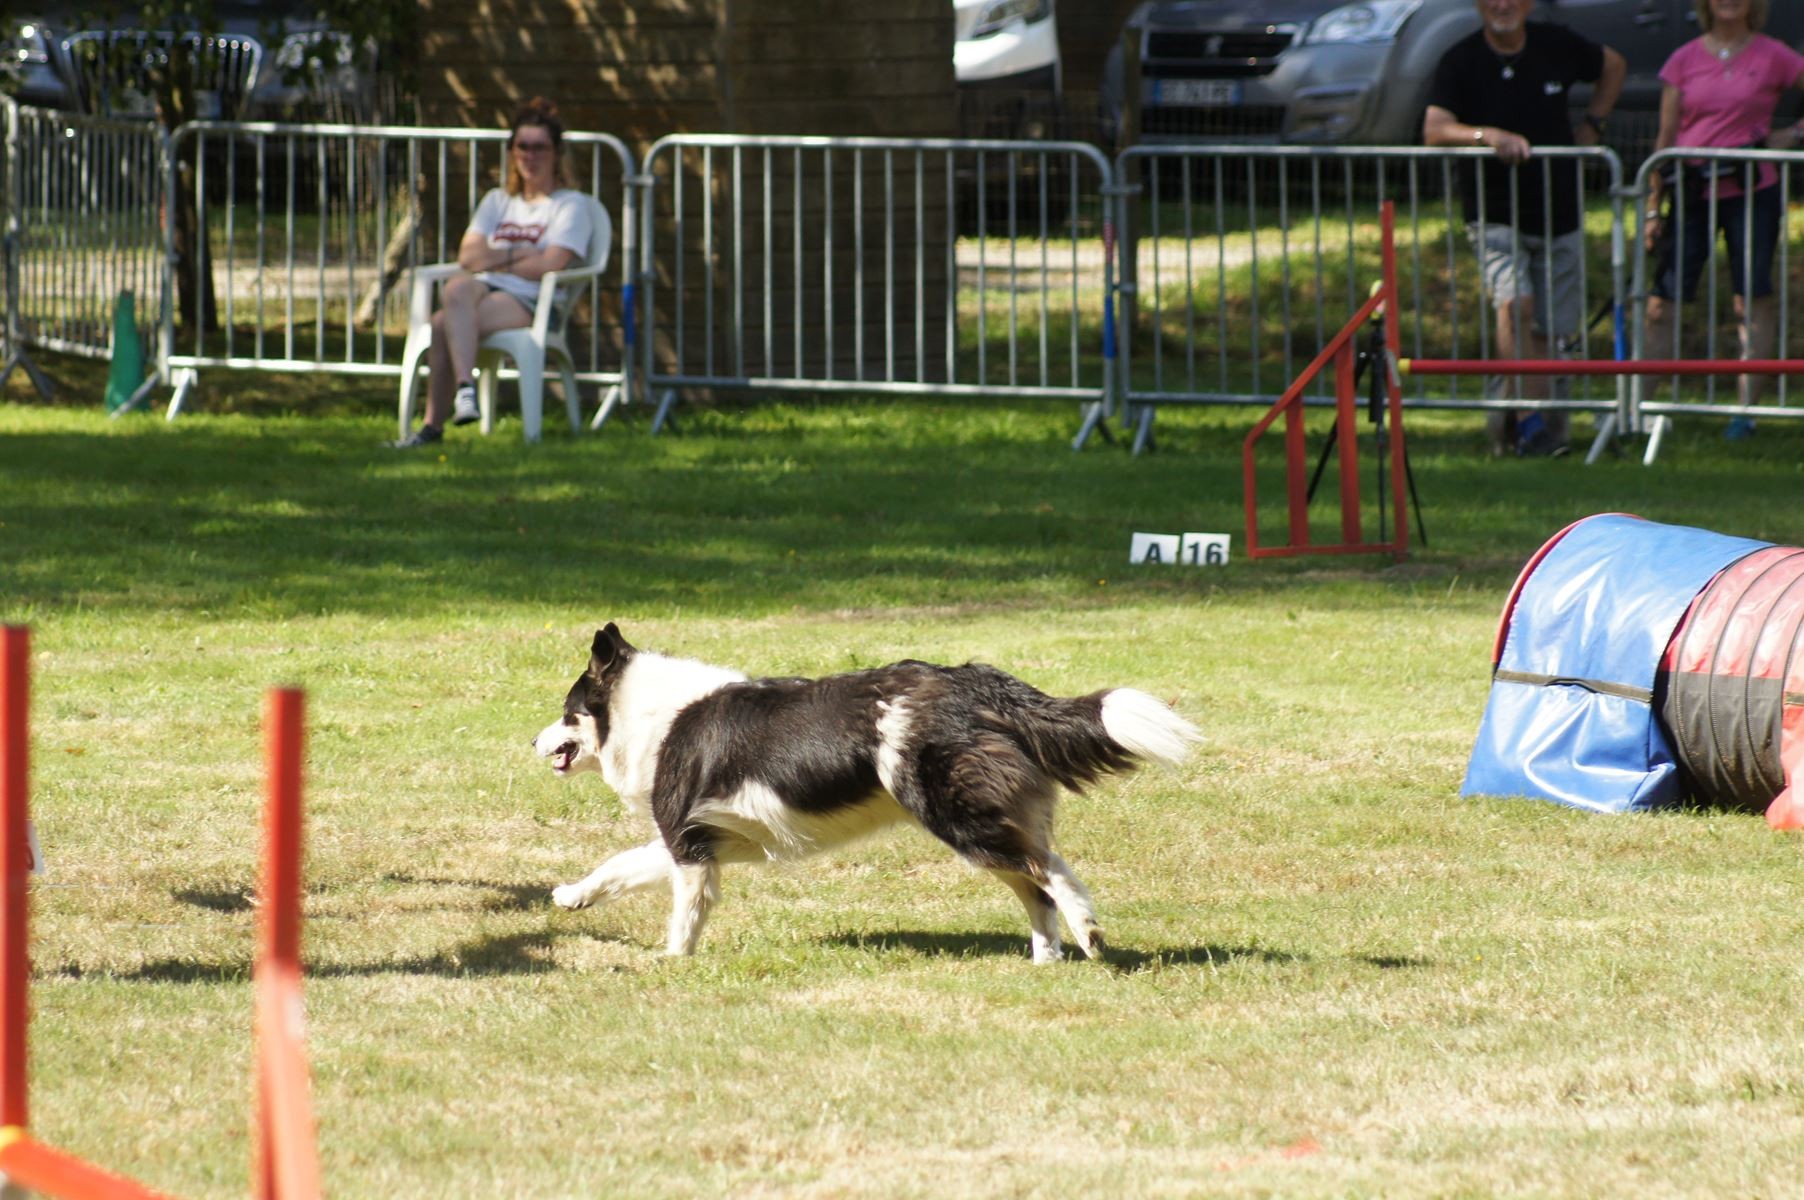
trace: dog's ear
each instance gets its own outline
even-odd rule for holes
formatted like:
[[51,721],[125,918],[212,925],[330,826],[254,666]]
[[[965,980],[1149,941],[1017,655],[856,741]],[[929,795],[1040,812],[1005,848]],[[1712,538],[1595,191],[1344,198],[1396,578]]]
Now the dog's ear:
[[610,669],[619,666],[636,649],[626,642],[615,623],[611,622],[596,634],[592,645],[591,672],[597,679]]

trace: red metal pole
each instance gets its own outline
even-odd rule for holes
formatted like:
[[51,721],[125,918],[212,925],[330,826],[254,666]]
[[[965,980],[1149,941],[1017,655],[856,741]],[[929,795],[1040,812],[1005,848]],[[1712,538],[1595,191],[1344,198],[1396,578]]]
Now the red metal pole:
[[9,625],[0,632],[0,1014],[0,1126],[23,1129],[28,1125],[27,1044],[29,965],[28,939],[29,871],[28,812],[28,739],[29,629]]
[[1310,543],[1305,430],[1303,406],[1296,402],[1285,411],[1286,486],[1288,513],[1288,544],[1292,547],[1307,547]]
[[1399,369],[1405,373],[1441,376],[1473,376],[1499,374],[1539,376],[1646,376],[1769,375],[1804,375],[1804,359],[1750,360],[1507,360],[1507,364],[1491,360],[1437,359],[1399,359]]
[[[1399,561],[1406,556],[1409,542],[1408,471],[1403,425],[1401,382],[1392,377],[1388,363],[1373,362],[1370,369],[1384,372],[1390,423],[1390,450],[1392,461],[1392,484],[1396,534],[1394,541],[1394,551]],[[1382,284],[1386,301],[1384,313],[1387,356],[1396,357],[1400,348],[1401,313],[1396,280],[1396,260],[1394,238],[1394,202],[1386,200],[1382,208]]]
[[1363,542],[1363,527],[1361,515],[1358,471],[1359,435],[1357,425],[1356,364],[1353,342],[1344,342],[1335,362],[1336,412],[1336,438],[1339,460],[1341,518],[1341,542],[1355,547]]

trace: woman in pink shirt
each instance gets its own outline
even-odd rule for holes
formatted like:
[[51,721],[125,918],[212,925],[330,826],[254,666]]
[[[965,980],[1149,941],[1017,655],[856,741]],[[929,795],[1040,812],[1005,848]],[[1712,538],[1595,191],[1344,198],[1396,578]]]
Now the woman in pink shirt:
[[[1647,304],[1646,349],[1651,357],[1669,356],[1673,347],[1672,302],[1692,299],[1719,229],[1725,238],[1743,358],[1771,358],[1776,340],[1772,261],[1783,218],[1777,167],[1772,163],[1722,165],[1728,169],[1712,181],[1708,159],[1680,173],[1694,183],[1683,194],[1682,227],[1670,238],[1660,208],[1666,180],[1655,174],[1644,212],[1647,249],[1664,244]],[[1787,89],[1804,89],[1804,56],[1762,32],[1769,0],[1695,0],[1703,35],[1676,49],[1662,69],[1663,92],[1655,152],[1676,146],[1790,149],[1804,137],[1804,122],[1778,131],[1771,127],[1777,106]],[[1764,376],[1741,376],[1741,403],[1756,404]],[[1751,422],[1734,428],[1751,431]],[[1743,188],[1752,180],[1751,197]]]

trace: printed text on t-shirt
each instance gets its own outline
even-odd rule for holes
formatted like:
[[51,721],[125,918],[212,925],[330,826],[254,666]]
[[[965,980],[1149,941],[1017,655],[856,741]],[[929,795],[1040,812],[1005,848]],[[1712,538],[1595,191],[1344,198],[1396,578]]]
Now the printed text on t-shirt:
[[521,242],[536,243],[544,235],[545,225],[541,222],[526,224],[511,222],[504,222],[499,225],[494,235],[494,240],[498,242]]

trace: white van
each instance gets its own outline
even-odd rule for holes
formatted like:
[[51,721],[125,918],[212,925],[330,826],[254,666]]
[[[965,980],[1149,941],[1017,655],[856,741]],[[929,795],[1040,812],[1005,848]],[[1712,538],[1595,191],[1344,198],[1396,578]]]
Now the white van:
[[1056,97],[1062,82],[1054,0],[953,0],[956,28],[954,54],[955,76],[961,89],[992,88],[1020,91],[1041,91]]

